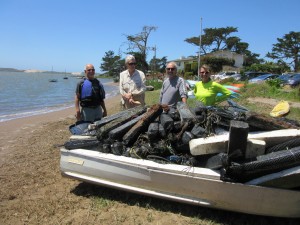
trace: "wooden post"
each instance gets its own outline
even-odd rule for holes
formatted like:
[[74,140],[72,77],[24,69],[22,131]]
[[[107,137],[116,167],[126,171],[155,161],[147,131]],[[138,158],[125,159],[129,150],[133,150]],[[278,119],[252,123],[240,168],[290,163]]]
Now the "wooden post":
[[[236,161],[242,160],[245,159],[246,150],[247,146],[247,140],[249,128],[249,124],[241,121],[231,120],[230,123],[229,138],[227,152],[231,160]],[[240,153],[242,154],[237,154]]]

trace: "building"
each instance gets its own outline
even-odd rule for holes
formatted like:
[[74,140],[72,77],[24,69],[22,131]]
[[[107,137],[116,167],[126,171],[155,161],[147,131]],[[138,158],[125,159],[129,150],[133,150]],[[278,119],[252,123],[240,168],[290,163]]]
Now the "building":
[[206,56],[210,56],[214,57],[221,58],[233,59],[235,62],[234,67],[238,68],[242,68],[243,67],[244,59],[244,55],[238,54],[234,52],[232,52],[228,50],[221,50],[219,51],[218,51],[206,54]]
[[[221,51],[212,52],[205,55],[205,56],[218,57],[222,58],[233,59],[235,62],[234,67],[238,68],[242,68],[243,67],[244,59],[244,55],[238,54],[234,52],[232,52],[228,50],[219,50]],[[188,64],[190,64],[194,62],[198,62],[198,57],[196,56],[194,57],[182,57],[179,59],[168,61],[169,62],[173,61],[174,62],[177,64],[178,70],[184,71],[184,64],[190,63]]]
[[184,71],[184,65],[186,64],[190,64],[194,62],[198,62],[198,58],[196,57],[183,57],[183,56],[179,59],[177,59],[169,61],[167,63],[171,62],[175,62],[177,66],[177,70]]

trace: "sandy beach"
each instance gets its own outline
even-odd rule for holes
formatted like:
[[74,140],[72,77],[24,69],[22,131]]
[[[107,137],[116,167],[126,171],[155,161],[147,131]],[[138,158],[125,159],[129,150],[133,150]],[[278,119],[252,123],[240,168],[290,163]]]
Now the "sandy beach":
[[[75,123],[74,108],[0,123],[0,152],[1,156],[0,165],[0,178],[1,182],[0,195],[0,225],[10,224],[14,225],[23,224],[144,224],[228,224],[282,224],[288,221],[280,219],[260,217],[182,204],[134,194],[88,184],[62,177],[60,173],[59,165],[60,155],[59,148],[70,138],[69,126]],[[109,115],[113,114],[119,110],[120,95],[105,100]],[[289,220],[289,224],[297,224],[293,222]]]
[[[68,139],[70,135],[69,126],[75,123],[75,112],[73,107],[60,111],[8,121],[0,123],[0,177],[1,181],[0,196],[0,224],[67,224],[70,222],[78,225],[84,221],[84,217],[81,218],[79,211],[84,211],[88,209],[85,203],[88,199],[69,193],[80,183],[61,177],[59,169],[59,146],[63,145]],[[109,114],[115,113],[119,108],[120,96],[116,96],[106,100],[107,109]],[[77,210],[74,202],[79,203]]]

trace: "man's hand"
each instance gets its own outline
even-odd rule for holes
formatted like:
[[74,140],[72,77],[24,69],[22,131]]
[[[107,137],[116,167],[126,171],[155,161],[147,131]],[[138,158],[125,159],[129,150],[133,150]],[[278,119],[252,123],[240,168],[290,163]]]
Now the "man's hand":
[[75,118],[76,116],[77,121],[80,121],[81,119],[81,115],[80,111],[76,111]]
[[106,109],[104,110],[103,111],[102,117],[106,117],[107,115],[107,110]]
[[128,99],[132,98],[132,94],[130,93],[125,93],[123,96],[124,100],[130,100]]

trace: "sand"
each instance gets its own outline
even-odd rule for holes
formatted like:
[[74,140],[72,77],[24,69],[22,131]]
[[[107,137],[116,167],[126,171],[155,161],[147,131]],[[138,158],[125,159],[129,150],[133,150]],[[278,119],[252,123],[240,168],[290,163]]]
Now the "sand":
[[[68,127],[76,122],[74,108],[69,108],[64,110],[23,118],[8,121],[0,123],[0,178],[1,182],[0,195],[0,224],[60,224],[69,221],[68,216],[74,213],[71,209],[68,213],[60,210],[64,208],[74,207],[72,197],[67,197],[71,191],[79,182],[61,177],[59,169],[59,146],[63,145],[69,138],[70,134]],[[116,96],[106,100],[107,109],[109,114],[115,113],[119,108],[120,96]]]

